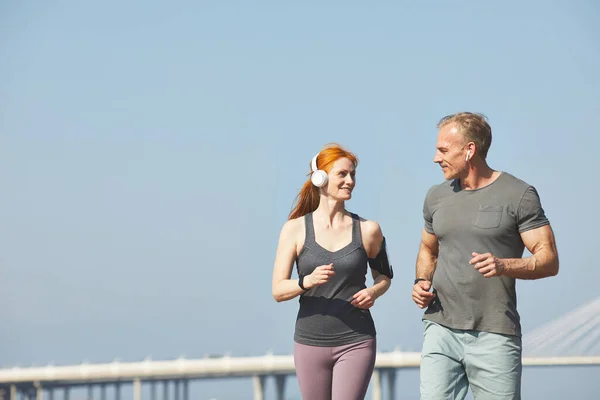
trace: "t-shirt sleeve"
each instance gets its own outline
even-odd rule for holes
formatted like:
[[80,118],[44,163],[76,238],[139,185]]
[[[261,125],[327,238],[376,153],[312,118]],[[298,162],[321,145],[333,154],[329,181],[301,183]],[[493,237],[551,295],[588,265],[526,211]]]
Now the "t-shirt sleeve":
[[541,204],[540,198],[536,189],[531,185],[526,191],[520,201],[517,212],[517,217],[518,228],[520,233],[549,224],[549,221],[546,216]]
[[430,197],[431,189],[430,189],[427,194],[424,201],[423,205],[423,209],[424,227],[427,232],[431,234],[435,234],[433,228],[433,216],[430,209],[428,201]]

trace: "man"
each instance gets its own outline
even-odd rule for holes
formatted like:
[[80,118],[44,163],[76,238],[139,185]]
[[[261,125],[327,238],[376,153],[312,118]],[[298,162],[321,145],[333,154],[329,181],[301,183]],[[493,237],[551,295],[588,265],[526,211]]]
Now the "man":
[[[483,115],[465,112],[444,117],[438,124],[439,131],[434,162],[440,165],[447,181],[429,188],[423,208],[425,224],[416,264],[416,276],[412,297],[420,308],[428,307],[424,314],[424,338],[421,360],[421,399],[464,399],[470,385],[475,399],[514,400],[521,398],[521,329],[515,289],[515,279],[538,279],[556,275],[559,267],[554,235],[535,188],[510,174],[494,170],[487,165],[486,158],[492,139],[491,128]],[[523,258],[524,247],[530,251],[531,256]]]

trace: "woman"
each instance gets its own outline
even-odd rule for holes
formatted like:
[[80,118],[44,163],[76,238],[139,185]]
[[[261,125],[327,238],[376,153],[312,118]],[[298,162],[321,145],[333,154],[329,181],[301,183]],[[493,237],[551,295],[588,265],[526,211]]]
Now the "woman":
[[[272,291],[276,301],[287,301],[300,295],[300,306],[296,322],[294,338],[294,359],[298,381],[303,398],[309,400],[352,400],[364,399],[374,367],[376,352],[376,330],[369,310],[377,299],[388,290],[393,276],[387,257],[384,238],[378,223],[360,218],[345,209],[345,201],[350,200],[355,184],[355,171],[358,161],[356,156],[338,145],[332,145],[323,149],[311,162],[311,173],[298,196],[297,203],[281,230],[273,273]],[[368,288],[365,283],[368,264],[371,268],[374,284]],[[299,279],[290,279],[294,261],[297,265]]]

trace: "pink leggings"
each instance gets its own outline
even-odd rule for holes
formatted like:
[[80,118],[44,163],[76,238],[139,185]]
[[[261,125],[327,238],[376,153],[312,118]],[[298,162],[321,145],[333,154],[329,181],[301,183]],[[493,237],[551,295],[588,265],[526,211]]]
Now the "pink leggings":
[[376,338],[337,347],[323,347],[303,345],[294,342],[294,358],[296,373],[303,399],[308,400],[363,400],[366,394],[375,363],[376,353]]

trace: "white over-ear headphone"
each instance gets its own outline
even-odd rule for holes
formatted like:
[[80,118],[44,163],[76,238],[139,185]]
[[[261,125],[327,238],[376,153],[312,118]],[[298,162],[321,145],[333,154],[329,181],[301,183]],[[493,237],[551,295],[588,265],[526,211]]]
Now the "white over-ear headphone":
[[311,181],[314,186],[318,187],[322,187],[326,185],[328,181],[328,176],[326,172],[317,168],[317,158],[319,154],[318,154],[313,157],[311,164],[312,173],[311,176]]
[[467,152],[467,153],[465,161],[468,161],[470,154],[470,148]]

